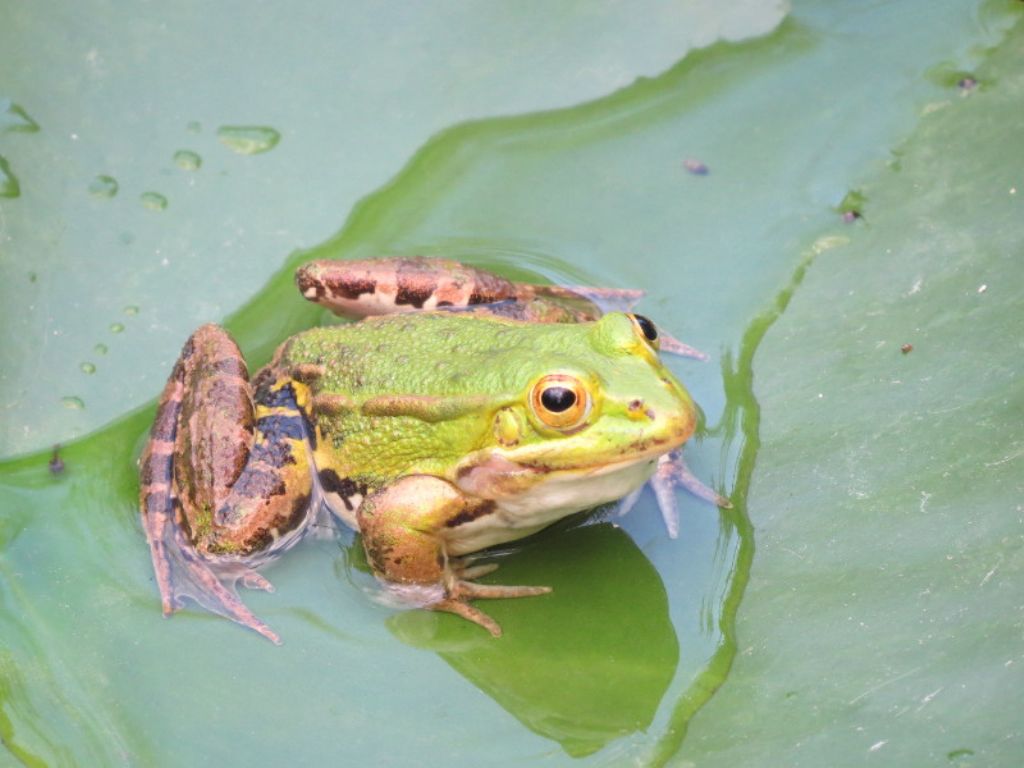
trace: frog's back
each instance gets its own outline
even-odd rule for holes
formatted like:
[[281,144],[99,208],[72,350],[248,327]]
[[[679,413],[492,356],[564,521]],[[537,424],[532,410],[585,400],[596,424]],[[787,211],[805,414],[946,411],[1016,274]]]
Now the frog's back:
[[574,352],[586,354],[586,325],[537,324],[483,316],[441,312],[370,318],[358,323],[311,329],[288,340],[283,351],[282,362],[291,365],[315,364],[325,371],[317,387],[322,391],[345,393],[356,398],[388,394],[411,393],[430,395],[519,391],[544,365],[556,365]]

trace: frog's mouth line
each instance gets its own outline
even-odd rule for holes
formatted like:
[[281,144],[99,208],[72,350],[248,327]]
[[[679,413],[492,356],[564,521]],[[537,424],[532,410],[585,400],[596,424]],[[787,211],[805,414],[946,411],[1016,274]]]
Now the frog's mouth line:
[[482,498],[511,498],[526,492],[531,487],[551,481],[567,481],[589,479],[595,480],[626,472],[631,468],[651,464],[651,472],[658,458],[683,444],[685,440],[677,438],[666,438],[659,440],[649,440],[636,452],[631,452],[619,459],[601,462],[555,466],[537,463],[539,457],[534,457],[534,461],[517,460],[515,456],[496,450],[488,450],[484,456],[478,455],[457,470],[456,483],[462,490]]
[[519,467],[523,470],[534,473],[553,474],[569,473],[596,477],[613,472],[626,467],[653,460],[681,446],[686,442],[686,438],[673,437],[669,438],[652,438],[630,446],[621,459],[593,463],[557,465],[546,465],[536,461],[517,459],[514,452],[493,452],[491,456],[498,455],[502,459]]

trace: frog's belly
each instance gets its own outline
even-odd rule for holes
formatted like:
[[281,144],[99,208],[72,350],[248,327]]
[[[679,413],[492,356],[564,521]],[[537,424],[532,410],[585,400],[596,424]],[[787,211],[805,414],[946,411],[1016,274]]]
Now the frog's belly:
[[559,473],[550,475],[530,488],[511,497],[494,499],[496,507],[493,512],[447,530],[445,535],[450,555],[462,555],[531,535],[563,517],[622,498],[645,483],[655,471],[658,462],[655,458],[617,467],[579,473]]

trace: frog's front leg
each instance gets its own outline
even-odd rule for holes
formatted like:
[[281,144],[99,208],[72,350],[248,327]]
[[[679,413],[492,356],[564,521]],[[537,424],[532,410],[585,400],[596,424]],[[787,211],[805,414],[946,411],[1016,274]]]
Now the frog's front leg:
[[[697,497],[723,509],[732,509],[731,501],[706,485],[691,472],[682,456],[681,450],[676,450],[659,457],[657,468],[649,482],[654,493],[669,537],[673,539],[678,538],[679,528],[679,514],[675,488],[681,487]],[[626,515],[637,502],[643,487],[637,489],[619,502],[617,513],[620,517]]]
[[469,580],[494,570],[491,566],[465,566],[461,560],[449,558],[446,531],[493,510],[493,503],[469,498],[443,479],[424,475],[413,475],[402,478],[365,499],[358,509],[359,526],[368,560],[378,578],[393,584],[437,587],[437,593],[425,607],[454,613],[482,626],[496,637],[501,636],[501,627],[494,620],[468,601],[479,598],[504,598],[533,596],[550,592],[550,587],[480,585]]
[[298,406],[295,384],[264,378],[255,389],[249,383],[246,367],[238,348],[223,329],[209,324],[196,331],[186,344],[163,393],[149,441],[141,459],[141,510],[166,616],[181,607],[184,596],[279,643],[278,636],[249,610],[236,595],[233,582],[241,580],[245,586],[270,590],[270,584],[252,568],[297,540],[307,518],[312,485],[305,419]]

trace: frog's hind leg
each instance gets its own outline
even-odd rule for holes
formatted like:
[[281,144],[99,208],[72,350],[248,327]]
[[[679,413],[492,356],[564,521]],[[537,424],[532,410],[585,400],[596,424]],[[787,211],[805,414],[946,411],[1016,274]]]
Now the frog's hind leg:
[[[185,535],[181,506],[172,486],[174,448],[183,397],[184,366],[179,359],[162,394],[149,441],[140,460],[141,476],[140,488],[142,519],[161,596],[163,613],[168,616],[183,606],[183,598],[189,596],[212,611],[228,616],[252,628],[275,642],[280,642],[276,634],[248,610],[233,591],[222,584],[219,578],[199,557]],[[250,579],[255,572],[240,575],[248,585],[270,588],[269,582]]]
[[416,256],[412,257],[388,257],[356,261],[320,260],[307,263],[298,269],[295,276],[296,282],[304,297],[329,309],[336,314],[353,318],[449,307],[461,307],[498,302],[518,298],[517,285],[495,274],[447,259]]
[[175,500],[172,487],[173,456],[178,416],[181,410],[183,367],[180,360],[175,366],[162,394],[148,443],[140,459],[140,504],[143,526],[150,549],[156,579],[161,596],[164,616],[169,615],[180,606],[172,586],[172,557],[167,546],[174,546],[173,529]]
[[270,590],[270,583],[252,569],[296,541],[304,528],[310,501],[311,477],[306,425],[290,386],[268,381],[252,390],[240,351],[223,329],[206,325],[190,337],[168,382],[142,463],[142,514],[166,614],[180,607],[185,596],[279,643],[279,638],[242,603],[233,587],[238,580],[248,587]]

